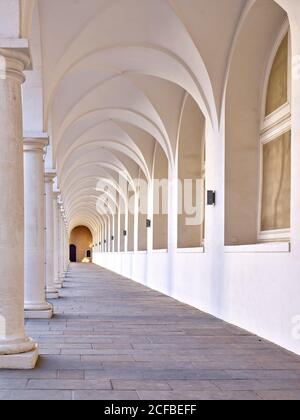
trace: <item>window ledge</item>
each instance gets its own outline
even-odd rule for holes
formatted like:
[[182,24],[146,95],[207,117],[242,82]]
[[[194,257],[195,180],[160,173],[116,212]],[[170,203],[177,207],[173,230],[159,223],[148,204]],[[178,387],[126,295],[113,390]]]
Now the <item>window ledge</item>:
[[290,253],[291,251],[291,247],[290,242],[279,242],[275,243],[267,243],[248,245],[226,246],[225,247],[225,253],[229,254],[236,253]]
[[151,252],[155,254],[164,254],[168,253],[168,250],[166,249],[153,249]]
[[197,248],[179,248],[177,249],[177,253],[182,254],[204,254],[204,247],[199,247]]

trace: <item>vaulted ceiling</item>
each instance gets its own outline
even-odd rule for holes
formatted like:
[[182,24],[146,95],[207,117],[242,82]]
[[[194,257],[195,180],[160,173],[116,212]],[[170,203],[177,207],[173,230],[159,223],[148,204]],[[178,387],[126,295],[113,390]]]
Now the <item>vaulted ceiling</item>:
[[[48,131],[51,142],[46,164],[58,170],[58,185],[61,190],[68,219],[71,227],[86,223],[92,230],[101,216],[96,210],[97,194],[96,189],[97,181],[102,178],[109,179],[118,190],[118,173],[125,173],[129,181],[141,174],[148,180],[153,176],[153,152],[156,141],[161,145],[171,167],[175,165],[178,139],[178,128],[185,96],[191,95],[211,126],[217,128],[220,122],[228,69],[234,40],[243,17],[254,0],[81,0],[30,0],[27,4],[25,29],[29,32],[33,59],[33,72],[29,73],[24,89],[24,131]],[[259,0],[275,6],[273,0]]]

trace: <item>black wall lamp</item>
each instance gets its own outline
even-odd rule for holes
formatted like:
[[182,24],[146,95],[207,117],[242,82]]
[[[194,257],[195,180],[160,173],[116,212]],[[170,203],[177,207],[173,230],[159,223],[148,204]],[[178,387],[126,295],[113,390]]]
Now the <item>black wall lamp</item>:
[[151,220],[149,219],[147,219],[146,223],[146,227],[149,228],[151,228]]
[[107,240],[104,240],[104,244],[107,244]]
[[211,191],[207,191],[207,205],[210,206],[215,206],[216,204],[216,191],[215,191],[209,190]]
[[126,237],[127,235],[127,231],[125,229],[123,232],[123,236]]
[[115,239],[113,235],[111,238],[111,241],[114,241]]

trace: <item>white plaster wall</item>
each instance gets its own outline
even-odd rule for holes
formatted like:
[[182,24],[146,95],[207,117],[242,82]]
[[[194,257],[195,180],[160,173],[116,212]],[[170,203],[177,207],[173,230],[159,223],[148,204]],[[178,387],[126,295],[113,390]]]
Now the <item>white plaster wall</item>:
[[19,38],[20,32],[20,7],[19,0],[0,0],[0,38],[8,39],[11,38]]
[[[169,265],[169,254],[165,252],[146,253],[94,254],[94,263],[140,283],[152,289],[156,290],[253,333],[273,342],[300,355],[300,339],[293,338],[293,318],[300,313],[300,286],[295,267],[296,259],[294,253],[247,253],[223,254],[224,266],[219,268],[217,275],[212,276],[210,265],[211,256],[205,253],[191,252],[178,252],[176,258],[175,278],[171,279],[168,269]],[[215,262],[219,259],[220,255],[214,255]]]

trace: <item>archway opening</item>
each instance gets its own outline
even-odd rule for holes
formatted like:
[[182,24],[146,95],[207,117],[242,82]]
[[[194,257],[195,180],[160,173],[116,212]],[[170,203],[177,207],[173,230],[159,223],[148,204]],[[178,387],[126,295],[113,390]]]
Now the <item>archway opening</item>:
[[77,249],[75,245],[71,244],[70,247],[70,262],[73,263],[77,262]]
[[[75,247],[76,251],[76,261],[70,261],[73,262],[78,262],[76,263],[86,262],[91,260],[91,252],[93,241],[93,237],[91,231],[87,227],[83,226],[79,226],[74,228],[70,236],[70,250],[71,252],[71,247]],[[90,257],[87,256],[87,249],[90,253]]]
[[205,132],[206,125],[205,117],[192,97],[188,95],[183,108],[179,135],[178,156],[178,177],[179,181],[178,190],[178,248],[197,248],[204,245],[205,226],[204,225],[205,203]]

